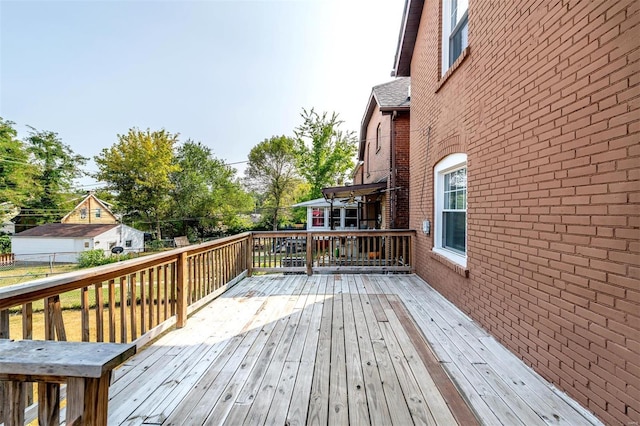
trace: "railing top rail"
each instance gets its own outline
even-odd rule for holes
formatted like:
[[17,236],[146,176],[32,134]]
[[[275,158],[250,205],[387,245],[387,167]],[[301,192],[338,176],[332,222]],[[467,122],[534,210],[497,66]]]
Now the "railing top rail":
[[381,229],[374,230],[354,229],[344,229],[342,230],[315,230],[293,231],[255,231],[251,233],[255,236],[305,236],[309,234],[316,235],[321,235],[344,236],[344,235],[367,236],[403,235],[412,236],[417,232],[415,230],[401,229],[379,230]]
[[62,274],[55,276],[39,279],[26,283],[0,288],[0,310],[15,306],[27,302],[41,299],[84,287],[92,284],[106,281],[155,266],[158,266],[174,262],[183,252],[192,255],[214,248],[220,247],[248,238],[251,233],[248,232],[199,244],[120,262]]

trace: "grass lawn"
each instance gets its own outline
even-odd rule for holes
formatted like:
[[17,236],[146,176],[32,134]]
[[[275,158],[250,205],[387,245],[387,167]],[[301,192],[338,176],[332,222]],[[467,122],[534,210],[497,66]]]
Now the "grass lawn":
[[52,269],[49,265],[33,266],[0,267],[0,287],[23,283],[37,279],[44,278],[53,274],[58,274],[73,271],[78,269],[78,266],[74,264],[66,264],[62,265],[55,265]]
[[[63,320],[68,341],[81,341],[81,290],[77,289],[60,294]],[[39,278],[51,273],[49,266],[32,267],[18,267],[7,270],[0,270],[0,287],[5,287],[13,284],[24,283]],[[32,321],[33,339],[39,340],[44,339],[44,316],[43,312],[44,300],[39,300],[32,303],[33,314]],[[17,306],[10,309],[10,338],[22,339],[22,323],[21,306]],[[96,292],[94,286],[90,286],[88,295],[90,310],[89,316],[90,328],[90,341],[96,341]],[[108,341],[108,288],[107,283],[103,283],[102,289],[104,305],[103,307],[104,339]],[[120,342],[120,286],[117,282],[115,286],[116,314],[116,340]],[[137,302],[136,311],[138,335],[140,335],[140,277],[138,274],[136,290]],[[62,273],[77,270],[77,265],[54,266],[54,273]],[[158,283],[154,283],[154,298],[157,302],[159,289],[161,298],[164,298],[164,286],[161,281],[158,289]],[[130,322],[130,306],[126,306],[126,323]],[[148,282],[145,278],[145,291],[148,292]],[[164,306],[162,305],[160,314],[164,314]],[[155,317],[157,305],[153,305]],[[127,327],[129,336],[131,327]],[[124,288],[128,289],[128,283]],[[144,310],[148,312],[148,307]]]

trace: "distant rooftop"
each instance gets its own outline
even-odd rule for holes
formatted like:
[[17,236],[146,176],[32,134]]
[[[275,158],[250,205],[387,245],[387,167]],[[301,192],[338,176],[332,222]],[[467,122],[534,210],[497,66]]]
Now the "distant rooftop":
[[410,99],[409,90],[411,82],[411,77],[401,77],[392,81],[382,84],[373,87],[372,91],[378,104],[381,109],[385,108],[400,107],[410,107]]
[[19,233],[15,236],[24,237],[44,237],[67,238],[74,238],[91,237],[99,235],[119,225],[116,224],[77,224],[55,223],[50,223],[35,227]]

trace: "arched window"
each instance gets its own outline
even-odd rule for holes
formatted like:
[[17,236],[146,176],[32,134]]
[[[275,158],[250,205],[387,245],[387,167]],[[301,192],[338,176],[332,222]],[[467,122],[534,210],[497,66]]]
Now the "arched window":
[[466,154],[457,153],[447,156],[434,167],[434,195],[435,207],[434,230],[434,244],[433,251],[466,268],[467,260],[467,159]]

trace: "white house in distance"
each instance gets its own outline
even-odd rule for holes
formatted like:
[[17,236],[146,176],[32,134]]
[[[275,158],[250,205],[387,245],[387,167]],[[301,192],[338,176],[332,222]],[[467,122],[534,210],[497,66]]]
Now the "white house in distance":
[[292,207],[307,207],[307,230],[328,230],[332,229],[337,230],[354,229],[358,229],[359,225],[358,208],[357,200],[350,202],[345,202],[337,201],[332,204],[324,198],[320,198],[292,205]]
[[122,247],[124,253],[140,252],[144,250],[144,232],[135,229],[123,224],[91,224],[51,223],[35,227],[12,236],[12,250],[17,261],[34,262],[76,263],[80,252],[102,248],[107,256],[114,247]]

